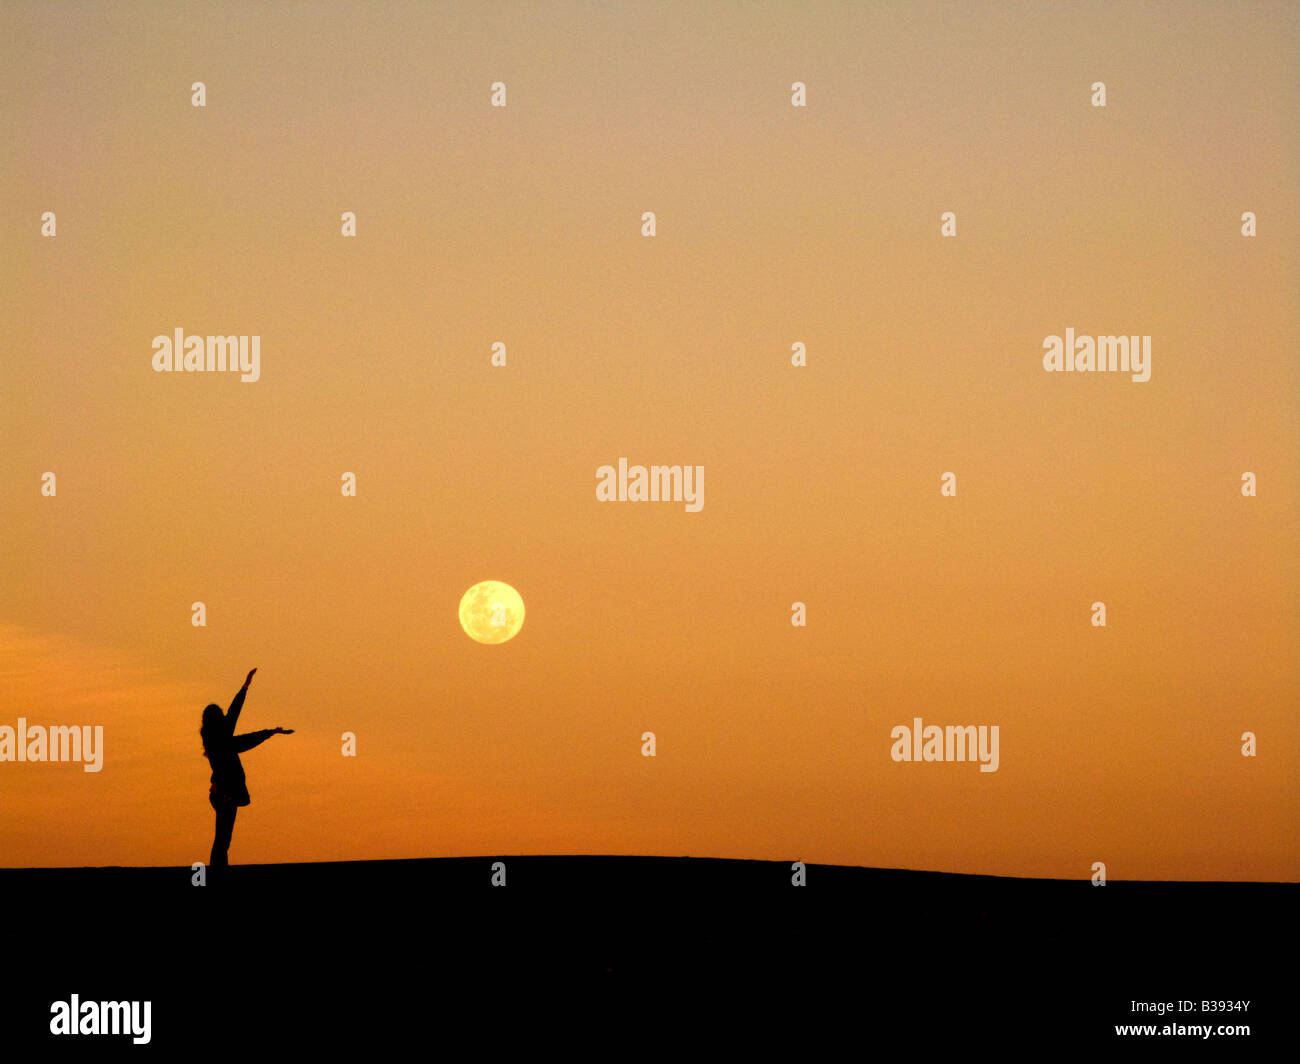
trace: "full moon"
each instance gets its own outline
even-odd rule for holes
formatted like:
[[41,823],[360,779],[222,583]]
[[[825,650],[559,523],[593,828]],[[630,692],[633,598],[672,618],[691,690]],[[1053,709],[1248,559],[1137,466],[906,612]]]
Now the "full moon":
[[459,621],[466,634],[479,643],[498,644],[508,641],[518,633],[524,621],[524,603],[518,592],[512,586],[499,581],[490,580],[477,583],[465,592],[459,604]]

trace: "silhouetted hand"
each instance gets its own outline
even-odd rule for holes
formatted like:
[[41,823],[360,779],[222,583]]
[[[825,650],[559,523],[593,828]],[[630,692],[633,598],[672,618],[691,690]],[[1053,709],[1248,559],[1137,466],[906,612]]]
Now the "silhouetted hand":
[[257,670],[258,669],[254,668],[247,674],[243,687],[247,688],[251,682],[252,679]]
[[293,734],[294,729],[286,729],[282,727],[277,727],[271,730],[279,734]]

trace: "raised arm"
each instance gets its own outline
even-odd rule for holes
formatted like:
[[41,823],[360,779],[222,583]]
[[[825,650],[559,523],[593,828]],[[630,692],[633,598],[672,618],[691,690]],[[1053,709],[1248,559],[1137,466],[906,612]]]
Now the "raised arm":
[[236,753],[244,752],[259,745],[277,733],[271,729],[266,729],[233,737],[233,746]]
[[236,753],[242,752],[252,749],[276,734],[292,734],[292,729],[285,729],[281,727],[272,728],[233,737],[234,749]]
[[245,699],[246,693],[253,676],[257,670],[253,668],[248,674],[243,684],[231,704],[226,716],[226,724],[232,737]]

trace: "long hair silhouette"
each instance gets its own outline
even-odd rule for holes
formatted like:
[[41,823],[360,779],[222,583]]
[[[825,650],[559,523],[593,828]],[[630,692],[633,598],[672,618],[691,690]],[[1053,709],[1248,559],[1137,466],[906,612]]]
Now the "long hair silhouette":
[[232,838],[237,808],[251,804],[239,753],[252,749],[276,734],[292,734],[293,730],[280,727],[239,735],[233,734],[250,683],[256,671],[255,667],[249,673],[225,714],[217,704],[209,704],[203,711],[200,730],[203,752],[212,769],[209,799],[216,815],[215,833],[209,864],[210,869],[228,867],[228,851]]

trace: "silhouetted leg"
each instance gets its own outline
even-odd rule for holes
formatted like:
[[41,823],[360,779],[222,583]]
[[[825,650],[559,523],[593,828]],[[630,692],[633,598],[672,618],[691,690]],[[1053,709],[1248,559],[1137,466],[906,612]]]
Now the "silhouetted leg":
[[214,841],[209,864],[211,868],[223,868],[228,866],[228,849],[231,842],[237,809],[233,803],[213,804],[216,811],[216,824]]

